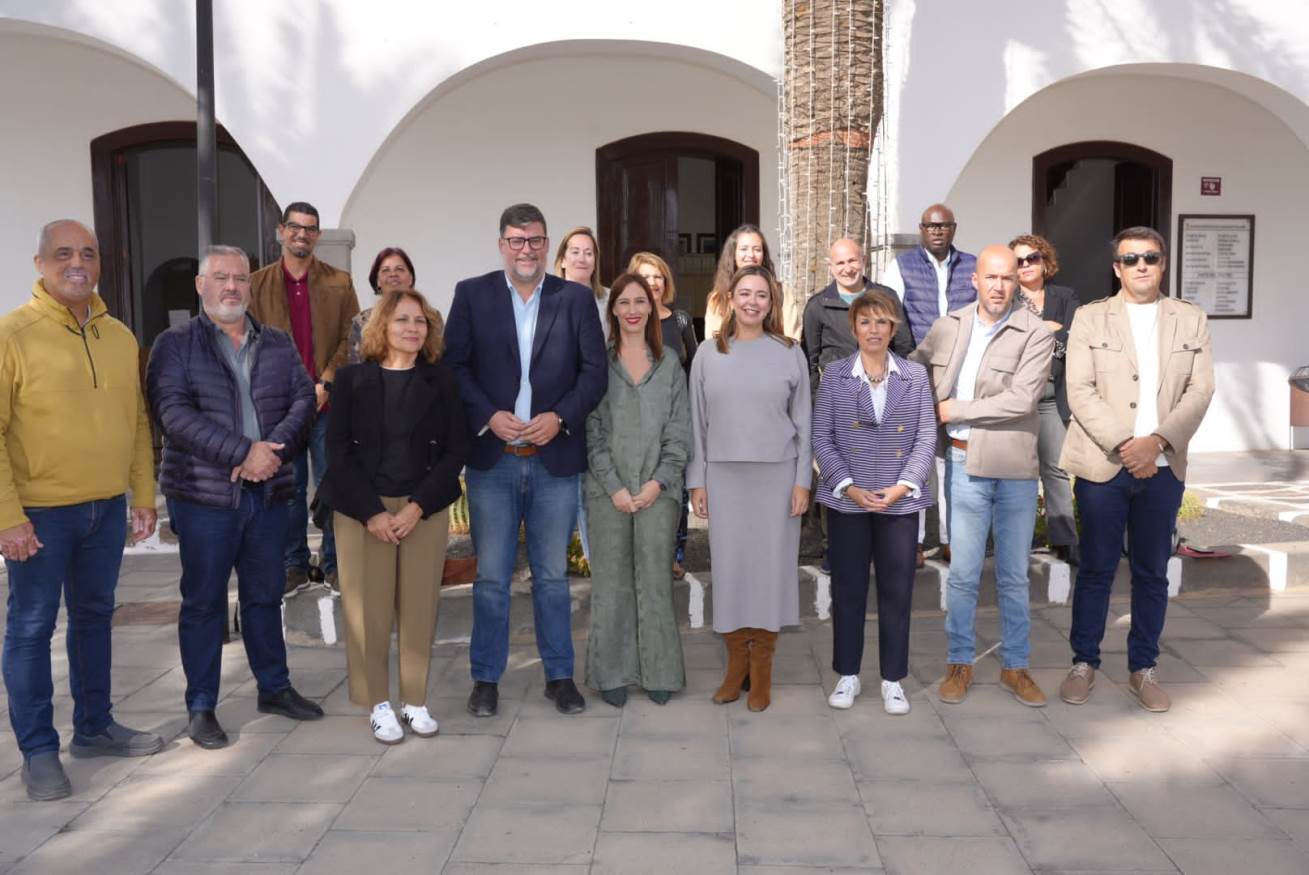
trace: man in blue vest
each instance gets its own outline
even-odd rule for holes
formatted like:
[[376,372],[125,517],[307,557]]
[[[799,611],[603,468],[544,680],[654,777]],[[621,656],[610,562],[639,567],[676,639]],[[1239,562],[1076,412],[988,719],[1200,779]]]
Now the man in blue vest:
[[[977,262],[974,255],[957,250],[953,245],[957,224],[953,213],[946,205],[938,203],[928,207],[922,215],[919,226],[921,246],[900,254],[884,270],[879,282],[895,290],[902,302],[915,346],[921,343],[937,319],[978,299],[971,278]],[[938,468],[929,487],[938,494],[938,503],[933,510],[940,517],[938,525],[942,559],[949,562],[948,502],[939,487],[944,471]],[[918,567],[923,566],[923,546],[928,526],[926,512],[920,512]]]

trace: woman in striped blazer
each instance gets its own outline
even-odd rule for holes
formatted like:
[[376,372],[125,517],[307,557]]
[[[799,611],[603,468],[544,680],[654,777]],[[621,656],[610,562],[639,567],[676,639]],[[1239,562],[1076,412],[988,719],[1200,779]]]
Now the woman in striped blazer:
[[828,701],[833,708],[849,709],[858,694],[871,563],[876,570],[881,686],[884,707],[888,714],[907,714],[910,706],[900,681],[908,675],[909,623],[917,544],[917,512],[933,503],[925,484],[934,461],[937,427],[931,386],[925,369],[888,351],[901,315],[896,303],[882,291],[870,290],[854,301],[848,316],[859,352],[825,367],[813,411],[812,445],[822,475],[817,500],[828,508],[834,645],[833,669],[840,677]]

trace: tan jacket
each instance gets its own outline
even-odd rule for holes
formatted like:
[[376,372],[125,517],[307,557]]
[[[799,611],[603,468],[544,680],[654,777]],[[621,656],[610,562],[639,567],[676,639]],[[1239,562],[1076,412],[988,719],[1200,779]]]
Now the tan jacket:
[[[1137,358],[1129,320],[1121,294],[1086,304],[1077,310],[1069,335],[1066,360],[1066,384],[1072,416],[1059,465],[1071,475],[1102,483],[1116,476],[1123,464],[1114,448],[1133,436],[1139,390]],[[1211,347],[1206,314],[1196,305],[1174,298],[1159,298],[1159,383],[1157,399],[1159,422],[1155,432],[1169,444],[1164,453],[1178,480],[1185,479],[1188,443],[1202,421],[1215,389]]]
[[[970,475],[1006,479],[1037,479],[1039,472],[1037,441],[1039,431],[1038,402],[1048,378],[1054,345],[1053,335],[1039,318],[1017,306],[986,347],[979,367],[974,400],[950,400],[948,423],[967,423],[970,427],[965,469]],[[925,339],[909,357],[927,366],[938,403],[951,397],[971,339],[978,303],[972,303],[936,320]],[[950,439],[942,427],[937,450],[943,454],[950,446]]]
[[[351,320],[360,310],[350,274],[326,264],[315,257],[311,261],[308,276],[315,366],[320,381],[330,381],[336,368],[346,363]],[[251,275],[251,313],[259,322],[291,333],[290,310],[283,272],[283,264],[281,258]]]

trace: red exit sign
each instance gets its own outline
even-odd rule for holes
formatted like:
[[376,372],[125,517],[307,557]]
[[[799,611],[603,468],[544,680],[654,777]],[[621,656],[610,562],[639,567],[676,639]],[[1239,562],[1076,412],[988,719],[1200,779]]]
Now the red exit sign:
[[1222,190],[1222,177],[1201,177],[1201,183],[1200,192],[1202,196],[1221,196]]

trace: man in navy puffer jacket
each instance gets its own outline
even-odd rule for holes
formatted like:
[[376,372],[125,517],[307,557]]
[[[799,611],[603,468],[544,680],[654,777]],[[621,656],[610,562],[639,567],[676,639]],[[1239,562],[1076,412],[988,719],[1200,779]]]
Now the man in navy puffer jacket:
[[229,576],[236,567],[244,645],[258,688],[258,710],[301,720],[321,718],[322,708],[299,695],[290,685],[281,621],[283,580],[282,557],[294,485],[291,461],[304,447],[315,404],[314,387],[288,334],[258,323],[246,313],[250,296],[250,265],[243,250],[216,245],[205,252],[196,282],[203,311],[185,324],[168,329],[154,342],[147,369],[147,394],[151,412],[165,437],[159,487],[167,499],[171,526],[178,536],[182,565],[179,641],[187,685],[185,695],[191,739],[203,748],[221,748],[229,740],[213,714],[217,703]]

